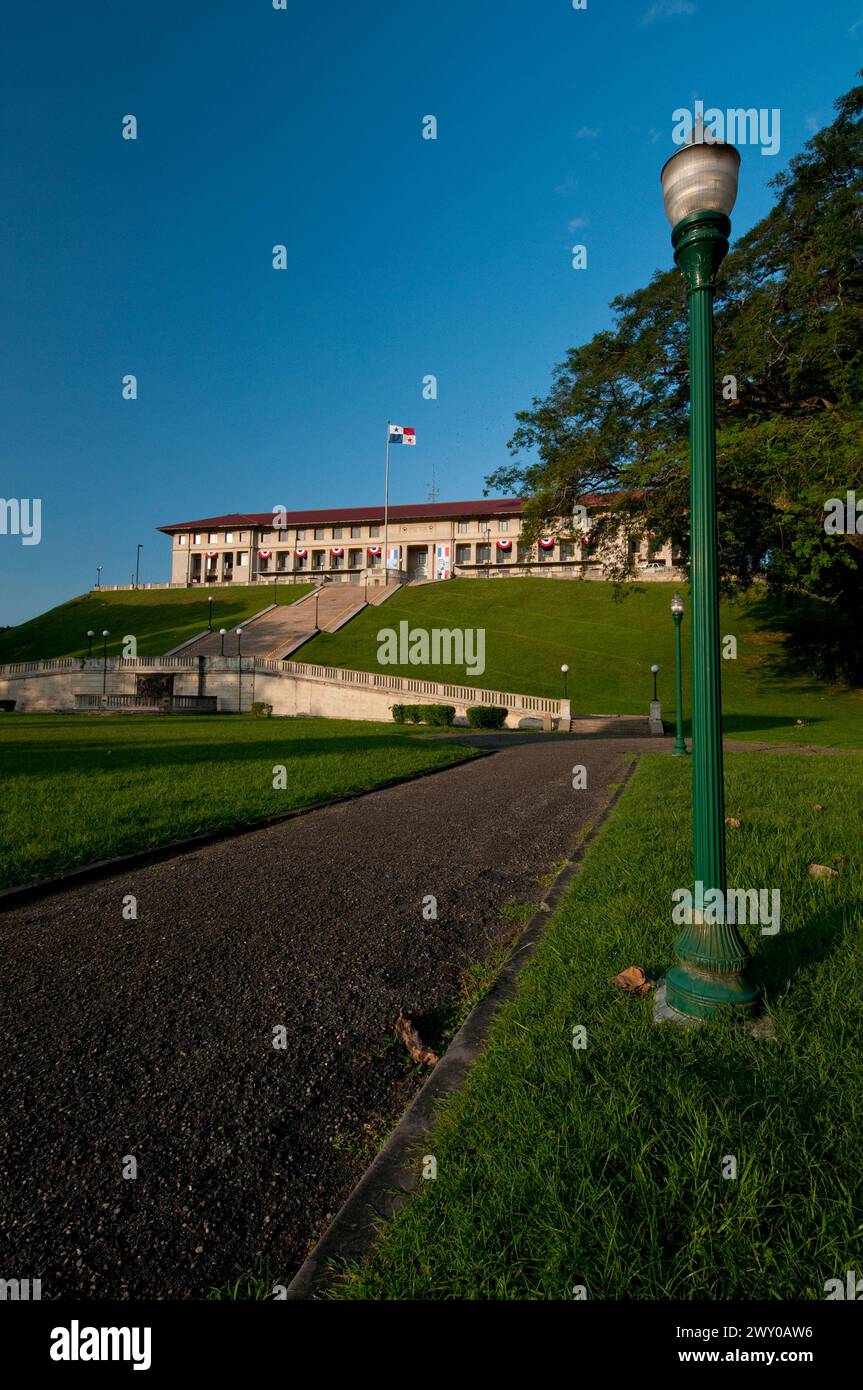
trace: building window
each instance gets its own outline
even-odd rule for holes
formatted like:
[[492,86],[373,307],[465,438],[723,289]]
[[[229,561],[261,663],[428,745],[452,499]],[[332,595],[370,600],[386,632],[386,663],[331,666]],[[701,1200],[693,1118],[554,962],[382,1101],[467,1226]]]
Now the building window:
[[358,525],[352,525],[350,528],[350,539],[357,539],[362,538],[362,527]]
[[208,532],[208,544],[214,544],[218,542],[218,532]]
[[521,542],[518,545],[518,559],[520,563],[528,563],[532,560],[531,546],[525,543]]
[[200,545],[202,541],[202,533],[194,533],[193,540],[194,545]]
[[467,534],[469,530],[469,523],[466,521],[459,521],[457,529],[459,534]]
[[560,556],[561,560],[570,561],[574,559],[574,543],[569,541],[562,541],[560,544]]
[[490,560],[490,555],[491,549],[490,545],[486,543],[482,543],[477,546],[477,564],[488,564]]
[[460,565],[465,565],[470,563],[471,553],[471,546],[468,544],[458,544],[456,547],[456,563]]
[[285,571],[288,556],[288,552],[284,551],[278,551],[276,557],[276,569],[280,571]]
[[335,540],[340,540],[342,537],[342,529],[339,525],[338,527],[334,526],[332,529],[332,538]]
[[236,563],[238,567],[244,567],[247,563],[247,553],[240,551],[242,552],[237,552]]
[[379,525],[370,525],[369,530],[369,535],[370,539],[374,539],[379,538],[381,533]]
[[305,569],[307,567],[308,559],[307,554],[302,556],[297,556],[295,562],[296,569],[301,570]]
[[503,550],[497,547],[496,548],[496,563],[501,564],[506,564],[510,562],[512,557],[512,550]]
[[378,554],[369,554],[367,558],[368,567],[372,569],[380,567],[382,562],[382,555]]
[[325,555],[325,551],[320,549],[313,551],[313,567],[317,569],[321,569],[324,567]]
[[306,538],[305,529],[298,529],[296,533],[296,538],[298,542],[303,542]]
[[178,545],[182,546],[186,545],[187,541],[187,537],[181,533],[178,538]]
[[247,538],[246,533],[242,531],[238,533],[238,542],[241,544],[245,543]]
[[234,536],[234,532],[227,531],[225,534],[225,544],[233,544]]
[[508,520],[500,520],[499,526],[500,532],[504,534],[508,532],[509,528],[509,524]]
[[314,540],[321,540],[325,539],[325,527],[314,527]]
[[362,566],[362,549],[351,549],[349,553],[349,566],[353,568]]

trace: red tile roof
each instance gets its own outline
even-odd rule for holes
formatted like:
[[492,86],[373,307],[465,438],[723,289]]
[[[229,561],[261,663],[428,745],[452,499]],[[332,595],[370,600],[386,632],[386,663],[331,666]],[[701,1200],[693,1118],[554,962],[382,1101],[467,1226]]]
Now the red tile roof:
[[[508,516],[521,514],[524,504],[521,498],[487,499],[416,504],[391,504],[388,517],[392,522],[459,518],[477,516]],[[290,528],[337,524],[384,523],[383,505],[286,512],[286,526]],[[165,525],[156,529],[168,534],[185,531],[251,527],[273,529],[273,510],[267,512],[251,514],[236,513]],[[607,498],[587,497],[584,504],[597,505]]]

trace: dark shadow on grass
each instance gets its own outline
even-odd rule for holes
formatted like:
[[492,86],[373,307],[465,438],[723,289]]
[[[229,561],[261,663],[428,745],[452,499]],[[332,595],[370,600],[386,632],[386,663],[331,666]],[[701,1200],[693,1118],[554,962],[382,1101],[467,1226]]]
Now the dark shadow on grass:
[[816,914],[802,927],[790,932],[781,931],[775,936],[760,936],[753,950],[752,960],[747,974],[754,985],[763,990],[768,1005],[771,996],[782,992],[810,967],[825,959],[841,948],[846,937],[854,929],[853,924],[863,913],[863,901],[853,900],[835,908],[825,908]]
[[[785,715],[774,716],[764,715],[732,714],[723,713],[723,733],[726,737],[736,732],[751,731],[776,730],[780,728],[794,729],[798,732],[795,720]],[[806,729],[829,721],[819,718],[806,717],[805,725],[799,726],[799,731],[802,736]]]
[[804,595],[790,597],[753,599],[746,605],[746,613],[760,631],[775,634],[780,640],[766,660],[762,669],[765,684],[784,684],[791,678],[812,682],[797,687],[801,695],[824,693],[823,682],[843,684],[849,687],[859,686],[863,680],[863,656],[857,628],[859,617],[852,604],[840,610],[828,602]]
[[232,742],[192,743],[170,740],[149,740],[127,744],[120,739],[112,746],[109,734],[97,742],[60,741],[44,742],[38,738],[17,740],[3,748],[5,777],[40,777],[48,774],[102,770],[145,770],[151,767],[255,763],[275,757],[277,761],[287,763],[310,758],[355,756],[367,753],[385,754],[417,744],[416,735],[392,733],[345,735],[319,738],[299,737],[274,729],[271,737]]

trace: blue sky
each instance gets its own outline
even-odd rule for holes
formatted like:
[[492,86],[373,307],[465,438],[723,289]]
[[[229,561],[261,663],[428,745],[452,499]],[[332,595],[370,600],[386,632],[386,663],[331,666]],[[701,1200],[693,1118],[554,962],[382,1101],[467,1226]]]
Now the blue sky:
[[[774,159],[744,147],[735,232],[747,230],[770,206],[767,182],[832,114],[832,103],[863,65],[863,0],[725,0],[590,0],[582,12],[568,0],[290,0],[284,12],[267,0],[48,1],[7,13],[1,61],[3,219],[0,258],[4,329],[0,343],[0,495],[42,500],[42,543],[0,534],[0,624],[15,623],[91,586],[99,563],[104,583],[128,583],[140,540],[143,580],[167,579],[169,543],[154,526],[223,512],[375,502],[382,493],[386,420],[416,426],[418,445],[394,452],[393,498],[426,501],[433,468],[443,498],[481,497],[484,476],[506,459],[514,412],[545,391],[564,352],[609,323],[608,301],[672,262],[658,173],[671,152],[672,111],[702,97],[709,106],[780,108],[782,145]],[[138,376],[138,400],[121,399],[124,374]],[[588,247],[588,269],[573,271],[570,247]],[[126,114],[138,117],[138,140],[120,138]],[[287,270],[272,269],[274,244],[287,245]],[[437,117],[438,140],[422,139],[422,117]],[[438,399],[422,399],[425,375],[438,379]]]

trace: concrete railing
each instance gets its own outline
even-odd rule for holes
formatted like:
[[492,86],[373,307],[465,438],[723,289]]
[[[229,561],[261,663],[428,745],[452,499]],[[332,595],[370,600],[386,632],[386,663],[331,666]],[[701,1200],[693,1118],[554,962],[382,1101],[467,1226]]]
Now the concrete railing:
[[[556,715],[561,713],[561,700],[474,687],[457,683],[439,682],[381,672],[369,672],[308,663],[243,656],[242,671],[277,674],[362,688],[373,688],[395,693],[420,694],[447,700],[520,708]],[[153,670],[171,671],[197,669],[201,663],[205,673],[237,672],[237,656],[185,657],[184,656],[127,658],[113,657],[68,658],[0,664],[0,676],[16,676],[73,671],[85,672]]]
[[496,691],[457,684],[437,682],[416,678],[330,667],[308,663],[285,661],[270,664],[282,668],[299,677],[359,687],[372,687],[394,693],[420,694],[439,698],[441,702],[456,701],[528,710],[560,716],[562,701],[554,699]]

